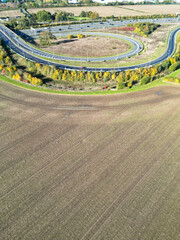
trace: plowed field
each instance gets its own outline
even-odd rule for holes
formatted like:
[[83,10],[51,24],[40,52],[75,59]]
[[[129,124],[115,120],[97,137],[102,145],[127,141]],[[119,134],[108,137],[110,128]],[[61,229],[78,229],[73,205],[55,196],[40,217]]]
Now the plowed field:
[[146,240],[180,240],[179,224],[180,164],[180,88],[175,86],[160,87],[136,93],[105,96],[71,96],[47,94],[24,90],[0,81],[0,217],[0,239],[5,240],[31,239],[85,240],[89,239]]
[[[83,11],[96,11],[99,15],[103,17],[115,15],[113,16],[139,16],[143,15],[162,14],[175,14],[180,11],[180,6],[178,5],[171,5],[167,4],[169,5],[145,5],[125,6],[97,6],[77,7],[71,7],[51,8],[47,8],[46,10],[51,12],[52,13],[59,10],[60,11],[72,12],[73,13],[77,16],[78,15]],[[29,9],[27,10],[31,13],[35,13],[42,9]]]
[[[134,5],[128,6],[97,6],[77,7],[67,7],[49,8],[45,8],[46,11],[48,11],[52,13],[59,11],[64,11],[73,13],[77,16],[83,11],[96,11],[99,15],[103,17],[115,15],[113,16],[140,16],[144,15],[161,14],[175,14],[180,12],[180,5],[176,4],[177,5],[171,5],[167,4],[169,5],[138,5],[132,6]],[[13,17],[22,15],[22,13],[18,10],[8,10],[4,11],[0,11],[0,17]],[[41,10],[44,10],[40,8],[35,8],[37,9],[28,9],[29,13],[36,13]]]

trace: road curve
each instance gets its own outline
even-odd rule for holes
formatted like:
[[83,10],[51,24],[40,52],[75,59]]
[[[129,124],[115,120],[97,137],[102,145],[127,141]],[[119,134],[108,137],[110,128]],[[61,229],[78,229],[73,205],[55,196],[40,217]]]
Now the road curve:
[[166,50],[160,57],[154,60],[141,64],[134,65],[130,66],[113,68],[114,67],[104,68],[88,67],[84,68],[75,66],[71,66],[57,63],[47,60],[41,58],[33,55],[21,46],[21,47],[17,44],[15,43],[16,37],[16,35],[14,34],[8,29],[1,25],[0,26],[0,36],[11,49],[18,54],[27,59],[36,62],[41,63],[39,64],[53,65],[59,68],[70,70],[75,70],[94,71],[110,71],[114,70],[118,72],[119,71],[124,71],[130,69],[132,70],[137,68],[146,67],[157,64],[162,62],[168,58],[174,53],[175,49],[176,34],[180,29],[180,27],[172,31],[169,36],[167,49]]
[[19,36],[9,29],[7,27],[0,25],[0,30],[1,30],[13,40],[15,44],[22,48],[24,50],[28,52],[32,53],[37,56],[61,61],[64,60],[68,61],[87,62],[93,62],[106,61],[110,61],[117,60],[133,56],[133,55],[137,54],[142,50],[143,46],[140,42],[135,39],[125,36],[118,34],[104,33],[99,32],[92,33],[94,32],[84,32],[84,34],[88,34],[89,35],[111,37],[121,39],[127,41],[131,43],[133,47],[131,51],[122,54],[118,54],[115,56],[95,57],[79,57],[63,56],[50,53],[37,49],[29,45],[20,38],[19,37]]

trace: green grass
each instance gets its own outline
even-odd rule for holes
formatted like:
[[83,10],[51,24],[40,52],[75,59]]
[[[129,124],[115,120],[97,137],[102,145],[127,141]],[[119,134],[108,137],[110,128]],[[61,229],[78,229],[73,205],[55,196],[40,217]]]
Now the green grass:
[[133,86],[133,87],[129,89],[115,90],[110,90],[86,92],[82,92],[68,91],[48,89],[49,88],[35,86],[21,82],[14,80],[0,74],[0,80],[1,80],[14,85],[31,90],[47,93],[59,94],[63,94],[82,95],[96,95],[101,94],[99,95],[109,94],[113,94],[124,93],[140,91],[148,89],[155,87],[167,85],[171,85],[171,83],[161,81],[165,78],[161,78],[149,83],[145,85],[143,85]]
[[180,69],[177,70],[166,76],[167,77],[178,77],[176,76],[180,75]]

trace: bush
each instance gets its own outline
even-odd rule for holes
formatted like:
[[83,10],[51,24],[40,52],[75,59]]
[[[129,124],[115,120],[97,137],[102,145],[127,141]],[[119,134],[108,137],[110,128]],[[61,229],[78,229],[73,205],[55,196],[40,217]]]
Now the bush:
[[165,77],[165,79],[163,80],[170,82],[174,81],[173,80],[173,78],[171,77]]
[[123,82],[119,82],[117,85],[117,89],[119,90],[125,88],[125,84]]
[[162,66],[162,70],[163,68],[164,70],[169,68],[169,67],[171,64],[169,60],[167,60],[163,62],[161,66]]
[[169,67],[169,71],[172,72],[180,68],[180,61],[178,61],[178,62],[173,64]]
[[157,67],[157,71],[159,74],[162,70],[162,67],[163,66],[159,65]]
[[150,82],[151,78],[150,76],[146,76],[142,78],[141,78],[140,83],[141,85],[148,84],[146,83]]
[[180,83],[180,79],[179,78],[175,78],[175,83]]
[[129,89],[130,88],[131,88],[133,84],[132,80],[131,82],[130,80],[127,85]]
[[74,37],[74,35],[68,35],[68,39],[73,39]]
[[79,39],[84,37],[85,36],[81,34],[77,34],[77,38]]
[[164,80],[168,82],[180,83],[180,79],[176,77],[167,77],[169,76],[165,77],[165,79]]

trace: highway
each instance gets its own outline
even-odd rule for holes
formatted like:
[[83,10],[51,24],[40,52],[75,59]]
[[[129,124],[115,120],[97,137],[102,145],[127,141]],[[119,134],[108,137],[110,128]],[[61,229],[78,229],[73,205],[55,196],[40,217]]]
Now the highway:
[[13,51],[25,58],[35,62],[39,62],[41,64],[53,65],[59,68],[70,70],[74,70],[93,71],[110,71],[114,70],[118,72],[119,71],[124,71],[130,69],[135,69],[143,67],[146,67],[157,64],[162,62],[168,58],[174,53],[175,49],[175,43],[176,37],[175,39],[176,34],[180,29],[180,27],[172,31],[169,36],[167,49],[166,50],[163,55],[156,59],[142,64],[133,65],[133,66],[120,67],[114,68],[116,67],[103,68],[91,67],[87,67],[81,68],[83,67],[72,66],[64,64],[61,64],[47,60],[43,59],[40,57],[34,56],[32,51],[28,53],[27,49],[24,48],[24,44],[20,46],[16,43],[17,39],[17,36],[9,30],[2,25],[0,25],[0,36]]
[[101,22],[83,23],[79,23],[72,25],[65,25],[49,27],[42,28],[30,29],[21,30],[21,33],[24,34],[28,35],[34,38],[38,37],[38,36],[42,30],[43,31],[47,30],[58,36],[62,36],[65,34],[73,32],[78,31],[78,33],[83,33],[83,31],[92,31],[98,29],[100,29],[113,28],[126,26],[128,24],[140,22],[147,22],[161,24],[178,23],[180,22],[180,18],[176,17],[178,18],[171,18],[151,19],[146,19],[132,20],[128,20],[118,21],[108,20],[105,22]]

